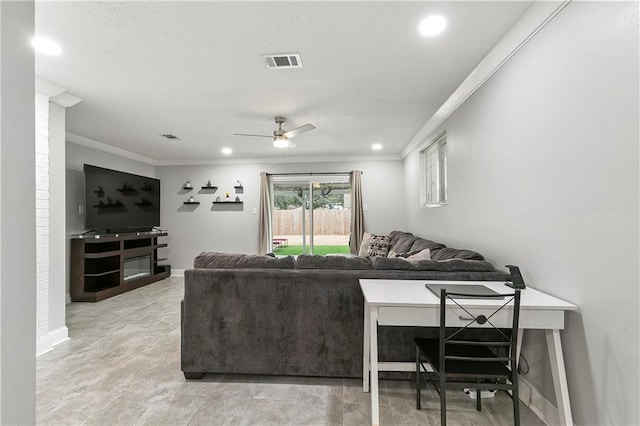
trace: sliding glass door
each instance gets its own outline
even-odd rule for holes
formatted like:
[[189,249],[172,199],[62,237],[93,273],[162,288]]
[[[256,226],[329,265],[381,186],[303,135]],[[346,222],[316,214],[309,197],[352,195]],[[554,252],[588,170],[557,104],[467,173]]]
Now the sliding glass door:
[[340,175],[275,175],[271,176],[272,194],[272,251],[278,255],[349,253],[349,242],[351,219],[351,190],[348,174]]

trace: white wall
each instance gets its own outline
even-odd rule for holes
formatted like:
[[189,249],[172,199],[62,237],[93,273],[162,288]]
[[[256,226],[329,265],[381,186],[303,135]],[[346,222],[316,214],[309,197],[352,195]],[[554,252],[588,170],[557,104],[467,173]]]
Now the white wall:
[[[636,2],[572,2],[449,118],[434,134],[447,130],[449,177],[448,185],[449,203],[446,207],[425,209],[419,207],[419,156],[417,150],[404,159],[409,230],[459,248],[467,247],[481,252],[497,265],[519,264],[529,285],[579,305],[580,312],[568,314],[562,339],[575,424],[638,424],[639,245],[638,232],[639,204],[638,7]],[[523,352],[530,364],[530,373],[524,377],[551,401],[555,401],[543,336],[538,332],[526,332]]]
[[35,196],[35,107],[34,96],[35,92],[34,55],[29,43],[34,31],[34,5],[32,1],[11,2],[1,1],[0,6],[0,220],[0,424],[35,424],[35,347],[36,337]]
[[[252,212],[259,207],[260,174],[263,170],[269,173],[346,172],[356,169],[362,170],[363,201],[369,206],[365,216],[367,229],[373,232],[384,233],[397,229],[405,229],[404,214],[398,212],[398,206],[403,204],[404,196],[402,161],[364,161],[354,162],[279,164],[270,163],[188,166],[160,166],[156,168],[157,176],[161,181],[161,212],[162,228],[169,231],[167,255],[174,271],[192,267],[194,257],[203,251],[219,251],[241,253],[257,253],[258,243],[258,215]],[[244,202],[241,211],[213,210],[211,202],[218,196],[224,197],[226,191],[235,197],[233,187],[238,179],[244,186],[244,194],[239,195]],[[213,195],[198,193],[199,188],[209,180],[220,189]],[[202,203],[196,208],[186,208],[182,203],[192,196]],[[188,179],[196,189],[185,193],[181,188]]]

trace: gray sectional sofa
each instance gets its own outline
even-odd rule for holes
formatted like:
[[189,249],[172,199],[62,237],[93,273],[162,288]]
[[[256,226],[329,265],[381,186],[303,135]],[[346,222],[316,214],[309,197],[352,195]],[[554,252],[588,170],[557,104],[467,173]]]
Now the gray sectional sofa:
[[[204,373],[233,373],[346,377],[362,377],[364,300],[359,285],[360,278],[463,280],[508,280],[509,274],[497,270],[477,252],[455,249],[403,232],[391,232],[391,250],[397,253],[406,253],[427,248],[431,250],[431,260],[411,262],[401,258],[321,256],[276,257],[217,253],[203,253],[196,257],[193,269],[185,270],[185,291],[181,313],[181,368],[187,380],[201,378]],[[414,354],[412,339],[417,335],[425,336],[434,331],[409,327],[381,327],[379,333],[379,360],[384,361],[412,361]]]

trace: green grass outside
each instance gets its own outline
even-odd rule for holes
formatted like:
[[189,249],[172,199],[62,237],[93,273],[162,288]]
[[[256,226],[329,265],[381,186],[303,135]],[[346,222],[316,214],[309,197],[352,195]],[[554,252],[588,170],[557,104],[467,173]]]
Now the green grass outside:
[[[349,253],[350,249],[348,245],[315,245],[314,248],[314,255],[325,255],[329,253]],[[286,247],[274,248],[274,254],[279,255],[298,255],[302,254],[302,245],[290,245]]]

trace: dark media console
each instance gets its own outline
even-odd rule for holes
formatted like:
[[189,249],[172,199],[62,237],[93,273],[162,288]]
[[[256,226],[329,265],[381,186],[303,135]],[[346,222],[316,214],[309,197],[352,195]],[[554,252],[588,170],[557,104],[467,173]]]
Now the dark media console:
[[71,241],[71,279],[70,286],[71,300],[75,302],[96,302],[166,278],[170,275],[170,266],[158,264],[168,259],[158,257],[158,249],[167,247],[167,243],[160,243],[157,238],[168,236],[166,232],[153,231],[123,234],[86,235],[73,237]]

